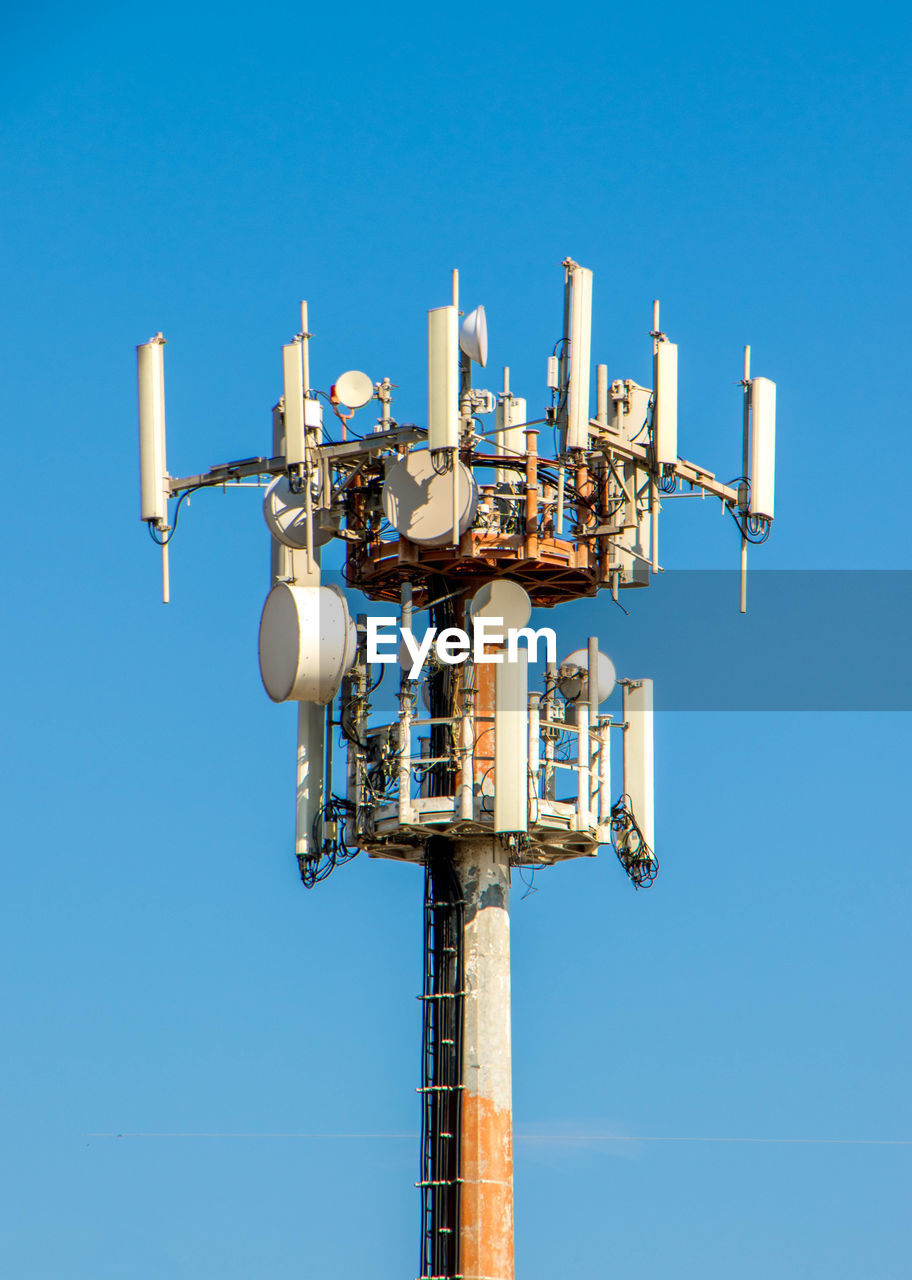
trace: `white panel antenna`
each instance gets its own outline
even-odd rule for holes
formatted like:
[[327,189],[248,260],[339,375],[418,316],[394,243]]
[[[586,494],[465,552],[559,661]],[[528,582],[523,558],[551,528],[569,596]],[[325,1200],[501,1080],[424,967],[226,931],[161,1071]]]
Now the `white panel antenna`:
[[[506,394],[499,399],[495,409],[495,451],[500,455],[524,458],[526,453],[526,440],[524,428],[527,421],[527,404],[525,399]],[[496,483],[501,484],[517,478],[517,473],[514,469],[496,468]]]
[[647,424],[652,393],[649,388],[642,387],[631,380],[617,380],[611,384],[611,396],[614,402],[614,418],[611,427],[625,440],[630,442],[641,441]]
[[677,412],[678,346],[660,337],[656,344],[654,363],[655,402],[654,409],[654,433],[655,461],[657,465],[675,464],[678,458],[677,447]]
[[325,782],[324,765],[326,712],[324,706],[311,702],[298,702],[298,723],[296,797],[295,852],[298,857],[312,857],[318,850],[315,833],[318,815],[323,811]]
[[600,427],[607,428],[608,422],[609,387],[607,365],[599,364],[596,368],[597,380],[597,399],[596,418]]
[[286,467],[302,466],[305,460],[305,419],[304,396],[304,374],[301,341],[283,346],[284,420],[285,450]]
[[528,697],[527,652],[519,648],[514,661],[505,661],[495,668],[494,833],[523,832],[528,831],[528,807],[529,787],[528,764]]
[[165,407],[163,353],[165,340],[160,332],[148,342],[137,346],[140,463],[141,477],[141,519],[161,527],[167,525],[167,495],[165,444]]
[[751,430],[750,441],[750,478],[749,515],[772,520],[774,515],[776,401],[776,384],[765,377],[754,377],[750,384]]
[[653,682],[650,678],[623,683],[623,717],[625,724],[623,736],[623,790],[629,800],[633,817],[648,848],[654,852],[654,760],[653,733]]
[[430,310],[428,314],[428,434],[430,450],[457,449],[458,443],[459,406],[458,402],[459,378],[458,311],[456,306],[451,305]]
[[567,375],[566,449],[587,449],[589,442],[589,417],[592,301],[592,272],[568,260],[566,289],[570,294],[565,306],[565,313],[568,309],[569,364]]

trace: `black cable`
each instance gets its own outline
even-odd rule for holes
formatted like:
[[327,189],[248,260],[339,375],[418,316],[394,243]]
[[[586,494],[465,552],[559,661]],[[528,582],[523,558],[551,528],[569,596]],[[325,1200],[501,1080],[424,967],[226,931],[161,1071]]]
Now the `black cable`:
[[[327,802],[315,812],[311,835],[318,852],[311,854],[301,854],[297,856],[300,876],[305,888],[310,889],[327,878],[337,865],[341,865],[357,856],[359,849],[349,849],[345,839],[345,819],[356,809],[349,801],[332,795]],[[324,836],[325,824],[335,820],[338,824],[337,836],[332,840],[326,840]]]
[[348,722],[350,709],[361,701],[361,697],[356,694],[341,706],[339,719],[338,723],[344,738],[362,750],[366,750],[367,744],[361,741],[356,732],[351,731]]
[[461,1108],[464,968],[462,943],[463,905],[462,888],[454,866],[450,843],[438,837],[428,841],[425,857],[423,1000],[421,1073],[422,1084],[421,1135],[421,1277],[459,1277],[459,1158],[461,1139]]
[[[618,859],[636,889],[650,887],[658,874],[659,864],[654,853],[647,844],[633,813],[629,795],[624,793],[611,809],[611,843]],[[630,840],[635,836],[635,844]]]
[[733,508],[725,503],[727,509],[744,539],[753,545],[762,545],[769,539],[771,531],[771,522],[760,516],[746,516],[744,524]]
[[634,443],[643,433],[647,429],[651,430],[653,421],[652,402],[650,402],[650,406],[643,423],[636,433],[629,439],[629,443]]
[[454,463],[458,462],[458,458],[453,457],[448,450],[442,449],[435,449],[430,451],[432,467],[436,475],[442,475],[447,474],[454,469]]
[[536,868],[533,864],[530,873],[530,877],[528,882],[523,874],[524,868],[521,866],[518,867],[519,876],[526,888],[526,892],[522,895],[520,900],[523,901],[532,894],[539,892],[534,883]]
[[148,522],[149,531],[153,541],[157,546],[167,546],[176,532],[180,510],[185,498],[197,491],[208,486],[201,484],[184,490],[178,498],[174,512],[173,523],[167,531],[167,535],[159,537],[152,521]]

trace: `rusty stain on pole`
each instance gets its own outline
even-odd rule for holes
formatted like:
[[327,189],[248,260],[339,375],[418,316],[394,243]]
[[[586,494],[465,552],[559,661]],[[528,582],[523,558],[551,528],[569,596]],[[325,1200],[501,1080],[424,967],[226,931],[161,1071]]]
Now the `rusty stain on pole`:
[[509,885],[509,851],[497,837],[471,837],[455,842],[454,863],[463,891],[463,1005],[464,1009],[460,1170],[461,1179],[459,1273],[463,1280],[514,1280],[514,1266]]

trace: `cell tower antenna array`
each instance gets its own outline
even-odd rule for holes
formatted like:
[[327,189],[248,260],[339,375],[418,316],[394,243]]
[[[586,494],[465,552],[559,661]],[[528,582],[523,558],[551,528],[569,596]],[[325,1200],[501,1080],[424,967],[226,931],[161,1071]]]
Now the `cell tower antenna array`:
[[[563,327],[546,364],[549,403],[531,420],[505,369],[499,393],[472,386],[472,368],[487,364],[487,327],[483,306],[460,318],[456,271],[451,301],[428,312],[428,425],[400,426],[392,416],[392,381],[350,369],[319,390],[311,385],[307,304],[301,304],[301,330],[282,349],[283,395],[273,409],[271,451],[175,479],[166,468],[163,335],[138,347],[141,517],[163,552],[163,598],[168,601],[168,552],[184,497],[205,487],[265,484],[264,513],[271,537],[270,589],[259,625],[260,674],[270,699],[298,703],[295,849],[302,880],[310,888],[359,851],[425,868],[425,944],[421,1177],[421,1277],[508,1280],[514,1276],[510,1019],[509,896],[511,869],[591,856],[609,844],[636,887],[655,878],[652,680],[617,675],[594,635],[558,663],[554,631],[530,626],[532,609],[648,584],[659,571],[658,526],[663,500],[687,492],[717,498],[741,532],[741,610],[746,608],[746,546],[767,540],[774,516],[775,383],[750,374],[749,347],[744,351],[741,475],[730,485],[678,455],[677,346],[660,330],[658,302],[652,316],[653,388],[596,369],[596,413],[590,415],[592,273],[569,258],[564,261]],[[351,614],[345,592],[321,579],[321,549],[336,538],[344,544],[346,584],[387,607],[383,617]],[[396,716],[376,714],[372,702],[385,662],[398,673]],[[347,423],[374,401],[380,410],[372,429],[348,438]],[[346,743],[344,787],[334,785],[333,732],[339,729]],[[613,788],[611,736],[620,737],[621,782]],[[540,426],[553,431],[554,448],[539,452]],[[339,422],[332,434],[324,422],[324,402]],[[529,672],[537,663],[545,672],[531,691]],[[423,639],[415,631],[422,612],[430,623]]]

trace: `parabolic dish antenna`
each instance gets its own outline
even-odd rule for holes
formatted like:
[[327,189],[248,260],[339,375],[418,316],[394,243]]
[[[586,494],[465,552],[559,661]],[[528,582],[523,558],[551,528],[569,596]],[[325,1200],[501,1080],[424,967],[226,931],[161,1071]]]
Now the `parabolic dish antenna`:
[[356,650],[355,628],[342,592],[336,586],[303,587],[287,583],[278,583],[272,588],[264,606],[259,630],[259,662],[264,687],[273,701],[295,700],[326,704],[334,698],[344,674],[352,667]]
[[[304,492],[292,493],[287,476],[281,475],[267,487],[264,497],[264,515],[270,531],[275,538],[286,547],[297,550],[306,550],[306,496]],[[313,513],[313,546],[318,547],[329,541],[333,535],[331,530],[320,527],[317,522],[317,511]]]
[[526,626],[531,616],[531,600],[528,594],[520,584],[508,579],[500,579],[484,584],[471,599],[471,618],[485,617],[501,619],[505,629],[514,628],[518,629]]
[[[386,518],[402,537],[424,546],[443,546],[452,541],[454,520],[454,479],[452,470],[436,472],[429,449],[410,451],[387,471],[383,489],[383,505]],[[461,462],[457,462],[458,527],[460,536],[471,526],[477,506],[478,488],[471,471]]]
[[338,377],[332,390],[336,400],[351,409],[358,409],[365,406],[372,398],[374,394],[374,383],[366,373],[356,370],[345,372]]
[[[573,700],[579,697],[583,691],[588,671],[588,651],[580,648],[567,656],[560,665],[558,683],[561,693],[567,698]],[[598,702],[604,702],[614,690],[616,682],[616,671],[612,660],[599,651],[597,665],[597,686]]]
[[480,306],[463,318],[459,333],[459,346],[463,353],[482,367],[486,365],[488,349],[486,318],[484,306]]

